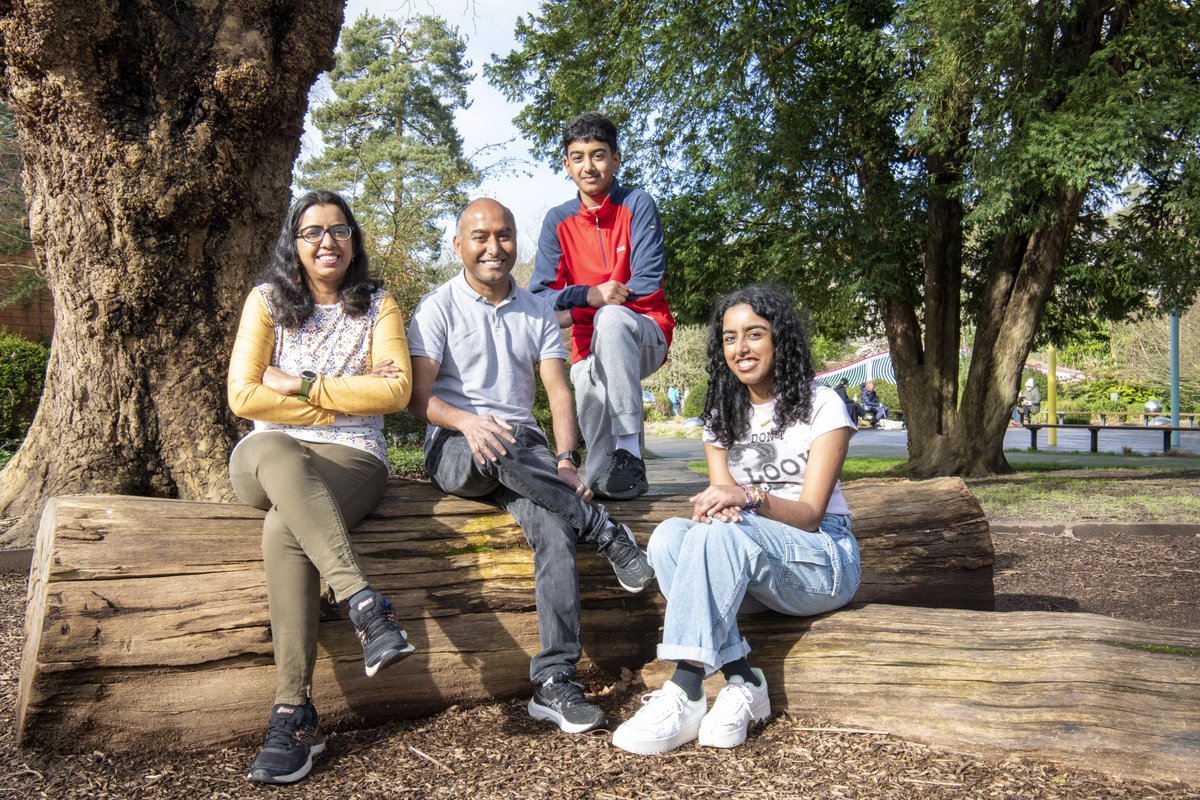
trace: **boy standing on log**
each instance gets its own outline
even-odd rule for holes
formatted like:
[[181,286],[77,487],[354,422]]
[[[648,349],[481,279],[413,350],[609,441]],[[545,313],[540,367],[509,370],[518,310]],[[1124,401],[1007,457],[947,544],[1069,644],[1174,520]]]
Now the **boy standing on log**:
[[[509,275],[516,261],[516,231],[512,212],[492,199],[477,199],[461,213],[452,246],[463,262],[463,271],[421,299],[407,332],[413,364],[413,391],[410,411],[426,422],[425,461],[431,482],[442,491],[462,497],[486,498],[512,513],[534,551],[535,592],[542,651],[533,658],[529,673],[535,688],[527,709],[534,719],[553,721],[565,732],[580,733],[605,725],[605,713],[586,699],[581,686],[572,681],[581,652],[579,591],[575,555],[579,542],[593,542],[609,560],[623,588],[638,593],[653,581],[653,572],[627,527],[613,521],[578,476],[577,432],[559,325],[550,306],[518,286]],[[536,368],[549,397],[557,457],[532,415]]]
[[569,121],[563,132],[564,166],[578,190],[575,197],[547,212],[540,236],[529,290],[553,304],[561,325],[571,327],[572,355],[571,379],[575,388],[579,424],[587,447],[587,484],[599,498],[633,499],[649,490],[639,442],[643,418],[642,382],[665,362],[675,323],[663,293],[665,266],[663,236],[656,203],[644,190],[620,186],[615,178],[621,162],[615,124],[598,113],[584,113]]

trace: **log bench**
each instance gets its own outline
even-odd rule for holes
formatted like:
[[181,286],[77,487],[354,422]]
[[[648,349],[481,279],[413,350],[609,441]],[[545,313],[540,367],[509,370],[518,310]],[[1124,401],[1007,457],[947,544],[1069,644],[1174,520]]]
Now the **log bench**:
[[[945,478],[919,482],[863,480],[845,486],[863,556],[864,580],[853,606],[820,618],[798,619],[769,614],[747,619],[744,627],[770,682],[775,709],[878,729],[950,749],[972,752],[1027,750],[1077,763],[1128,765],[1129,776],[1169,778],[1200,759],[1200,635],[1080,615],[987,613],[993,606],[991,537],[981,509],[960,479]],[[262,512],[238,505],[109,496],[56,498],[45,509],[32,565],[16,716],[19,743],[53,749],[203,749],[258,740],[273,693],[274,675],[259,542]],[[333,729],[429,715],[452,706],[527,695],[529,660],[539,647],[532,586],[532,555],[510,516],[486,504],[444,496],[425,484],[393,480],[381,505],[353,531],[356,548],[373,585],[390,596],[418,651],[411,658],[369,680],[363,675],[360,647],[342,608],[331,606],[320,627],[314,695],[323,719]],[[579,556],[585,653],[580,669],[610,675],[653,661],[663,602],[655,590],[633,596],[618,589],[604,558],[587,551]],[[610,505],[644,539],[660,520],[688,510],[686,491]]]
[[1163,438],[1163,452],[1169,452],[1171,448],[1171,432],[1195,432],[1195,428],[1180,426],[1144,426],[1122,425],[1086,424],[1062,424],[1028,423],[1024,426],[1030,431],[1031,439],[1031,450],[1037,451],[1037,435],[1039,430],[1046,429],[1088,430],[1090,434],[1090,452],[1094,453],[1098,452],[1098,435],[1101,430],[1118,430],[1124,432],[1147,431],[1162,432]]

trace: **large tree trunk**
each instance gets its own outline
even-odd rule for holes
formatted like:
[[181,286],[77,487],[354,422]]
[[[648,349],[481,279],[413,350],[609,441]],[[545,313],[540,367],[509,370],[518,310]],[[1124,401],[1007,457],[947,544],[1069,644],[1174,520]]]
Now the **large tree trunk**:
[[309,89],[318,74],[329,67],[342,18],[342,0],[245,0],[241,2],[163,3],[146,0],[33,0],[0,4],[4,92],[20,131],[32,238],[54,296],[55,333],[42,403],[22,447],[0,476],[0,516],[19,517],[0,545],[28,545],[45,498],[68,493],[97,492],[218,499],[230,496],[225,462],[238,428],[224,401],[224,379],[238,309],[254,273],[266,260],[290,197],[291,167],[298,150]]
[[[183,748],[208,746],[261,735],[262,718],[273,694],[274,674],[260,546],[262,513],[246,506],[121,497],[56,498],[46,509],[31,576],[17,716],[23,742],[62,748],[135,748],[150,742]],[[529,692],[528,659],[539,649],[531,551],[511,517],[488,504],[446,496],[429,486],[396,480],[377,509],[354,531],[355,548],[372,585],[389,596],[418,651],[403,663],[369,680],[363,676],[362,651],[344,612],[334,607],[321,625],[312,694],[323,717],[338,725],[434,714],[450,705],[516,696]],[[857,601],[980,609],[993,608],[991,537],[981,509],[960,479],[927,481],[859,481],[846,485],[864,565]],[[662,599],[654,588],[635,597],[619,589],[606,561],[593,551],[579,555],[585,662],[612,675],[652,659],[662,617]],[[691,512],[686,493],[611,504],[614,514],[644,538],[665,518]],[[210,710],[202,719],[188,711],[198,707]]]
[[[883,315],[908,431],[910,461],[906,471],[915,478],[937,475],[983,476],[1012,471],[1003,454],[1004,436],[1023,369],[1060,265],[1075,230],[1088,186],[1030,184],[1009,189],[1017,199],[1009,216],[1010,232],[998,235],[990,244],[985,290],[976,313],[971,365],[960,402],[954,400],[959,372],[957,353],[961,303],[949,294],[961,290],[964,211],[956,194],[960,163],[970,158],[965,123],[969,116],[949,114],[938,129],[956,137],[960,152],[932,153],[925,162],[930,183],[924,267],[924,319],[897,302],[883,303]],[[1041,89],[1054,67],[1062,86],[1047,94],[1036,114],[1053,113],[1068,96],[1067,76],[1080,74],[1106,42],[1120,35],[1129,21],[1128,13],[1094,0],[1079,4],[1061,25],[1044,19],[1040,10],[1035,13],[1034,38],[1021,80],[1031,95]],[[1018,131],[1030,122],[1018,114],[1011,125]],[[956,97],[939,98],[952,104]]]

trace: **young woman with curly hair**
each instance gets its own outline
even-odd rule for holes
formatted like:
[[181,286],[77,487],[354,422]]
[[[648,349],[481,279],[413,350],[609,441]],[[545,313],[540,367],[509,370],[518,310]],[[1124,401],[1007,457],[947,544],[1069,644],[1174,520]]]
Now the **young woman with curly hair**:
[[[729,294],[715,306],[708,349],[710,381],[703,419],[710,486],[692,498],[693,517],[666,520],[652,533],[648,553],[667,603],[659,658],[677,662],[675,675],[661,689],[648,694],[640,711],[615,731],[612,743],[635,754],[664,753],[697,738],[702,746],[733,747],[743,743],[750,725],[770,715],[766,678],[746,661],[751,647],[737,630],[737,613],[767,609],[800,617],[828,612],[849,602],[860,580],[859,552],[850,528],[851,515],[837,481],[854,427],[838,394],[814,382],[808,336],[787,293],[773,286],[753,285]],[[728,681],[709,710],[704,699],[703,678],[719,669]]]

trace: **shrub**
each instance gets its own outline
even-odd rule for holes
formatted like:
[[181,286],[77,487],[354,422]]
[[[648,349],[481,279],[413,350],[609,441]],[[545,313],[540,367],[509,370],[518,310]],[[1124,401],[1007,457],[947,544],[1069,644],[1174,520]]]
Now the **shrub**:
[[50,350],[41,345],[12,334],[0,333],[0,443],[15,443],[23,439],[40,402]]
[[703,412],[708,390],[708,378],[706,375],[701,381],[692,387],[683,404],[683,413],[685,418],[699,417]]

